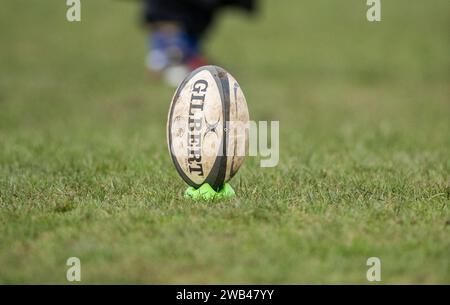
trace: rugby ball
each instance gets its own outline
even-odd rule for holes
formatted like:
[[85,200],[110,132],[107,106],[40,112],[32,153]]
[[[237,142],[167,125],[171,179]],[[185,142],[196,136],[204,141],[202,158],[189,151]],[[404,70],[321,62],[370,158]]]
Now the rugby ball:
[[216,190],[221,187],[235,175],[242,164],[248,148],[248,127],[249,115],[245,97],[238,83],[227,71],[217,66],[203,66],[193,71],[184,79],[175,92],[169,110],[167,128],[167,141],[170,154],[176,169],[185,182],[191,186],[197,188],[207,182]]

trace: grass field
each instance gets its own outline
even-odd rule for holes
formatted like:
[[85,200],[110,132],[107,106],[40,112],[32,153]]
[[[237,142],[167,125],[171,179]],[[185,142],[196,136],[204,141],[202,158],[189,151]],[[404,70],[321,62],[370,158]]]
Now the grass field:
[[450,283],[450,14],[450,1],[382,1],[382,23],[367,23],[365,1],[264,1],[257,19],[226,11],[209,38],[207,53],[228,70],[239,80],[247,98],[252,120],[280,120],[280,164],[274,168],[259,168],[259,158],[248,158],[232,184],[238,195],[236,199],[212,203],[193,203],[181,198],[186,186],[178,176],[167,153],[165,130],[167,112],[174,89],[152,80],[144,71],[145,33],[138,25],[138,7],[134,1],[82,1],[82,23],[67,23],[65,0],[6,0],[0,11],[0,283],[66,283],[66,258],[73,256],[81,258],[83,283],[366,283],[366,259],[373,256],[381,258],[383,283]]

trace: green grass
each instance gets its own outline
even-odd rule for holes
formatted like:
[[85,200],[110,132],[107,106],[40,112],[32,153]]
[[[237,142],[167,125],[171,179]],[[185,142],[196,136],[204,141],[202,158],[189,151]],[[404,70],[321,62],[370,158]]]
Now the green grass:
[[65,1],[17,0],[3,2],[0,17],[0,283],[66,283],[66,259],[74,255],[82,260],[82,283],[366,283],[367,257],[376,256],[382,261],[382,283],[450,283],[450,72],[449,1],[382,1],[382,23],[375,24],[365,21],[365,1],[264,1],[260,17],[251,20],[229,11],[222,16],[208,42],[208,53],[238,79],[247,97],[252,120],[280,120],[280,164],[274,168],[260,168],[258,158],[248,158],[232,184],[238,195],[237,199],[214,203],[192,203],[181,198],[186,186],[177,175],[167,152],[165,132],[166,116],[173,89],[151,80],[142,65],[145,54],[145,32],[137,26],[138,5],[128,1],[82,1],[82,23],[65,22]]

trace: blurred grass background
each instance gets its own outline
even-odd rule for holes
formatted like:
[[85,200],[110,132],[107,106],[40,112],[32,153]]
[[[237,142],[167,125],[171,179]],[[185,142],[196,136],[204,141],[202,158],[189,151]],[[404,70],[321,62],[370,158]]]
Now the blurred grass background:
[[209,37],[206,52],[236,77],[246,93],[252,120],[280,120],[281,163],[276,168],[260,169],[258,159],[249,158],[232,183],[239,197],[227,202],[195,204],[181,199],[185,185],[177,175],[168,156],[165,134],[166,117],[173,89],[151,79],[144,68],[146,33],[139,25],[137,1],[82,0],[82,23],[67,23],[65,0],[6,0],[0,14],[0,283],[66,283],[66,258],[77,255],[82,261],[82,283],[366,283],[367,257],[381,257],[383,283],[450,283],[450,174],[450,35],[450,2],[446,0],[424,1],[382,1],[382,22],[368,23],[365,1],[262,1],[260,15],[250,19],[231,10],[224,13]]

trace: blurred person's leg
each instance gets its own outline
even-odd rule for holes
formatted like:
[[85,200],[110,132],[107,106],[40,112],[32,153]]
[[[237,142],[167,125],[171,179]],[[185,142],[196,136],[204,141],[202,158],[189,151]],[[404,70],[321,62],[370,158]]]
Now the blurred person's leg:
[[254,0],[144,0],[144,15],[145,21],[150,27],[150,49],[147,59],[147,65],[150,70],[164,76],[169,83],[176,85],[192,70],[206,64],[207,62],[202,53],[202,41],[207,31],[213,22],[218,11],[225,6],[234,5],[244,8],[248,10],[252,10]]

